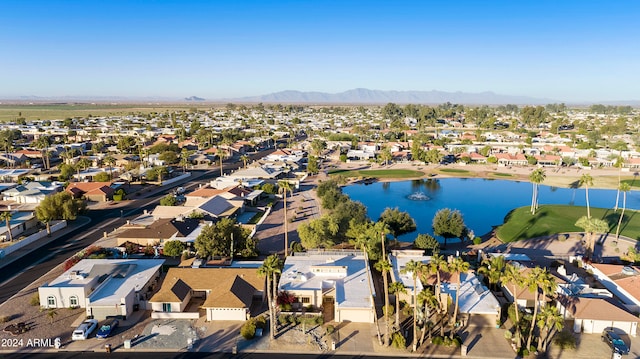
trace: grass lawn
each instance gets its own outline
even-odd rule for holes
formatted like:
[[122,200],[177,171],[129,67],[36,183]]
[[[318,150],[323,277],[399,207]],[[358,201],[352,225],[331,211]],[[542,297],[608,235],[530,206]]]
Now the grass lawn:
[[623,183],[627,183],[629,184],[631,188],[640,188],[640,179],[635,179],[636,178],[632,179],[627,179],[620,181]]
[[425,173],[421,171],[412,170],[404,169],[389,169],[367,170],[348,170],[340,169],[338,170],[333,170],[329,171],[329,175],[341,175],[347,177],[363,177],[386,178],[411,178],[422,177]]
[[469,174],[470,172],[471,171],[461,169],[449,168],[445,168],[437,170],[444,173],[466,174]]
[[490,173],[491,176],[500,177],[516,177],[512,174],[506,173],[494,172],[496,173]]
[[[517,208],[507,215],[503,224],[496,229],[497,236],[504,242],[509,242],[566,232],[579,232],[584,230],[573,225],[581,217],[586,215],[586,207],[559,205],[545,205],[540,207],[535,216],[531,215],[529,206]],[[635,239],[640,239],[640,216],[637,216],[638,212],[627,209],[621,225],[621,235]],[[615,212],[611,209],[591,208],[591,217],[603,219],[610,224],[610,234],[615,234],[618,219],[621,212]]]

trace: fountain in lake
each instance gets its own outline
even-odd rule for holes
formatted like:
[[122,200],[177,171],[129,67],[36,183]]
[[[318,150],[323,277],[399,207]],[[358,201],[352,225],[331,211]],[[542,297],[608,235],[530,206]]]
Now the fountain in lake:
[[417,191],[407,196],[408,199],[418,201],[423,201],[430,200],[430,198],[421,191]]

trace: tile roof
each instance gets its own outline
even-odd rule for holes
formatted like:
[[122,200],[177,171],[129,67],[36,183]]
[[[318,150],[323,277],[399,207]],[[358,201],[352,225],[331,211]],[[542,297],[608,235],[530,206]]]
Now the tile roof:
[[206,308],[243,308],[251,306],[254,291],[263,291],[265,286],[265,278],[260,278],[256,268],[170,268],[160,289],[150,300],[150,302],[176,302],[181,300],[174,288],[178,282],[182,282],[191,289],[195,291],[210,291],[207,298],[202,306]]
[[559,303],[565,307],[570,312],[574,318],[579,319],[617,321],[636,322],[640,322],[640,318],[622,309],[615,305],[607,299],[578,297],[559,296],[558,299]]

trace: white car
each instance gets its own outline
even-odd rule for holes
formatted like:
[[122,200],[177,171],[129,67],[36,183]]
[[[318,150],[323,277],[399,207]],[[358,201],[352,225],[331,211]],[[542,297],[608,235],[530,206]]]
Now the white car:
[[72,336],[72,340],[86,340],[92,331],[93,332],[97,327],[98,321],[94,319],[88,319],[83,322],[73,331]]

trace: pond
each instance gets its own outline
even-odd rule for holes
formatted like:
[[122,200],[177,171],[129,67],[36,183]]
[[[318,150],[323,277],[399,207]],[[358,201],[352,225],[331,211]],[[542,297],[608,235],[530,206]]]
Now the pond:
[[[396,182],[378,182],[370,184],[357,184],[344,187],[343,192],[353,200],[361,202],[368,208],[368,214],[371,219],[377,220],[386,207],[396,207],[411,214],[417,224],[417,231],[398,237],[403,241],[412,242],[419,233],[428,233],[433,235],[432,220],[436,212],[443,208],[458,209],[462,214],[466,225],[478,236],[490,232],[493,226],[501,225],[506,215],[514,208],[531,205],[532,183],[504,180],[453,178],[426,179]],[[562,188],[539,185],[539,204],[559,204],[581,206],[585,206],[585,188]],[[606,190],[589,188],[590,207],[613,208],[616,200],[616,190]],[[627,209],[640,209],[640,193],[636,191],[627,192]],[[619,200],[622,206],[622,193]]]

